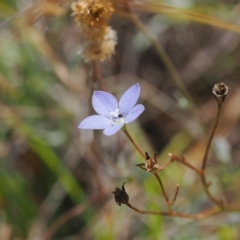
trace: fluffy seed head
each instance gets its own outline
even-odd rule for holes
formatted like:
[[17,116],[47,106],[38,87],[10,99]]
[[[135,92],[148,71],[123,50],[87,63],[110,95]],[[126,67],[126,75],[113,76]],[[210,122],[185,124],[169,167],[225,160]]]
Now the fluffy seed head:
[[100,27],[106,25],[108,21],[109,21],[114,10],[112,3],[106,0],[79,0],[78,2],[74,3],[73,3],[71,7],[73,12],[72,15],[77,23],[78,24],[82,25],[83,24],[90,25],[88,26]]
[[112,54],[114,54],[115,50],[115,46],[117,42],[116,32],[112,29],[109,27],[107,27],[106,33],[101,41],[88,41],[86,46],[83,52],[83,54],[86,59],[87,60],[91,61],[92,60],[96,60],[103,61],[111,58]]

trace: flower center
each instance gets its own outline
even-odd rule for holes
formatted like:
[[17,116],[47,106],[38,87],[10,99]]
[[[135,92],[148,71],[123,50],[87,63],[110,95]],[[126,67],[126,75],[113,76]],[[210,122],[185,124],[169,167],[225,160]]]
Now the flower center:
[[119,125],[123,123],[124,123],[125,119],[122,113],[121,114],[119,109],[117,109],[113,112],[110,112],[110,118],[112,121],[110,122],[114,125]]

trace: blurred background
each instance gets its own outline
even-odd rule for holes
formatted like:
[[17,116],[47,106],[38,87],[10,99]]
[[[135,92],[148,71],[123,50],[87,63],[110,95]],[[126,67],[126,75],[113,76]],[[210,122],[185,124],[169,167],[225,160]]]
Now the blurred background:
[[[102,89],[95,77],[92,62],[86,62],[81,53],[82,45],[82,36],[73,19],[70,6],[75,1],[47,0],[0,0],[0,192],[0,240],[47,239],[71,240],[76,239],[135,239],[168,239],[177,240],[194,239],[225,240],[240,239],[240,212],[225,212],[200,221],[192,221],[180,218],[138,214],[124,205],[120,207],[115,203],[112,191],[126,182],[125,187],[130,199],[130,203],[143,210],[165,211],[167,207],[159,186],[153,175],[134,166],[144,161],[134,149],[122,131],[110,137],[103,135],[102,131],[82,130],[76,128],[82,120],[93,113],[91,99],[93,90]],[[119,98],[126,89],[138,82],[141,88],[140,102],[147,108],[140,117],[128,126],[128,130],[143,152],[147,151],[151,157],[157,151],[159,164],[164,165],[169,159],[168,152],[184,157],[194,166],[201,167],[207,139],[217,111],[217,105],[212,95],[213,84],[224,82],[231,90],[223,106],[223,111],[207,164],[207,179],[212,182],[210,189],[213,194],[231,204],[240,203],[239,181],[240,173],[240,126],[239,122],[240,112],[240,26],[239,22],[240,4],[233,0],[192,1],[186,0],[156,1],[142,1],[112,0],[115,9],[109,24],[117,33],[117,44],[112,58],[99,64],[104,89]],[[170,199],[174,196],[176,184],[180,184],[180,190],[173,210],[186,213],[197,213],[211,206],[196,173],[175,161],[160,175]]]

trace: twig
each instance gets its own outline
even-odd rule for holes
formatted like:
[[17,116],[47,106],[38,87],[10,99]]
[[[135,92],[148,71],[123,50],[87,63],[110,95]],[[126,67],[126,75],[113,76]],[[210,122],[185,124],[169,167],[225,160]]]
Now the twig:
[[204,174],[203,173],[201,169],[198,169],[186,161],[184,157],[180,157],[173,154],[169,153],[170,158],[171,158],[170,160],[174,161],[174,160],[179,162],[188,167],[196,172],[200,175]]
[[153,211],[149,211],[141,210],[133,206],[129,203],[126,204],[126,205],[133,210],[141,214],[160,215],[174,217],[178,217],[190,219],[194,220],[198,220],[206,218],[217,214],[221,212],[221,209],[214,207],[201,212],[196,214],[189,214],[172,211],[172,212]]
[[172,206],[175,202],[177,198],[179,190],[180,185],[178,184],[177,183],[175,194],[173,200],[172,199],[171,204]]
[[161,179],[157,173],[154,174],[154,175],[158,181],[161,188],[163,194],[165,198],[166,202],[168,206],[169,212],[172,212],[171,207],[171,202],[170,202],[166,192],[165,190],[162,182]]

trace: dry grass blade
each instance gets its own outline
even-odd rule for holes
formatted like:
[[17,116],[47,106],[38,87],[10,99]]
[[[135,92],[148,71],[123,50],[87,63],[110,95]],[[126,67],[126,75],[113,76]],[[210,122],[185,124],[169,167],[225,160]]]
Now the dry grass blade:
[[237,25],[233,23],[209,16],[190,10],[174,7],[162,4],[160,4],[148,3],[143,1],[139,3],[135,3],[131,4],[131,8],[134,10],[138,10],[138,11],[155,13],[164,15],[177,19],[188,20],[208,25],[239,33],[240,33],[240,26]]

